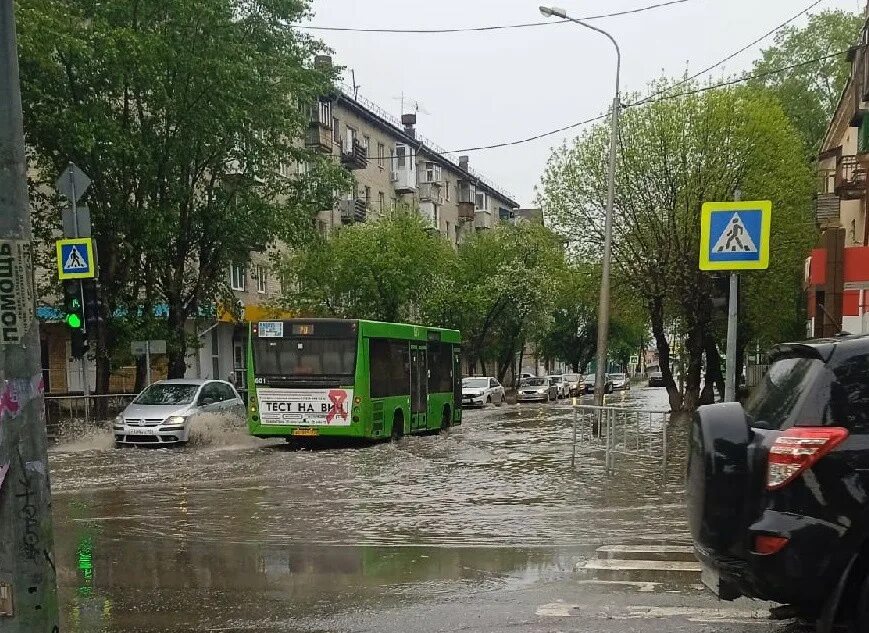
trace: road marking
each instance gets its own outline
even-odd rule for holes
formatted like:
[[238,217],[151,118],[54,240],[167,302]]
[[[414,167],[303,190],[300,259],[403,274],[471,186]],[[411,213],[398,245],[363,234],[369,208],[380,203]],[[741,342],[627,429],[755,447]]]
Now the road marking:
[[580,605],[561,602],[554,603],[546,604],[537,607],[536,614],[537,616],[548,617],[573,617],[579,615]]

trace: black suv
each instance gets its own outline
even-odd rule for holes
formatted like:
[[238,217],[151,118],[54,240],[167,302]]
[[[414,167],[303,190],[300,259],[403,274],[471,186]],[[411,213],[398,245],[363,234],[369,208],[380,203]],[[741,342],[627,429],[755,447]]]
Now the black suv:
[[777,346],[772,352],[770,370],[744,406],[732,402],[699,408],[692,425],[687,485],[690,524],[697,554],[704,566],[703,582],[725,600],[745,596],[789,604],[802,617],[817,620],[819,631],[829,631],[835,621],[848,621],[858,633],[869,633],[869,336],[850,336]]

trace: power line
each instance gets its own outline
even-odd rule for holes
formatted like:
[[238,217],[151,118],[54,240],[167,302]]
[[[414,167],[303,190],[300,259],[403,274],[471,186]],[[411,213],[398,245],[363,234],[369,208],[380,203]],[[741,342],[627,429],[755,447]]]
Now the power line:
[[[624,104],[625,109],[662,101],[669,100],[731,86],[766,77],[813,64],[822,62],[849,53],[845,50],[767,71],[743,76],[729,80],[673,94],[660,93],[633,103]],[[550,131],[539,134],[526,138],[489,145],[452,150],[448,153],[461,153],[501,148],[503,147],[519,145],[563,132],[590,123],[606,118],[606,113]],[[678,85],[684,85],[684,81]]]
[[[511,29],[517,29],[546,26],[571,22],[571,20],[546,21],[503,25],[492,25],[475,27],[428,29],[371,28],[342,27],[309,25],[297,25],[296,28],[318,31],[347,32],[393,34],[440,34],[474,32],[482,32]],[[604,14],[585,16],[577,19],[584,20],[594,20],[640,13],[660,8],[686,3],[693,0],[669,0],[667,1],[634,9]]]
[[686,77],[661,91],[653,94],[647,99],[652,99],[677,87],[685,84],[721,66],[780,30],[807,13],[825,0],[815,0],[802,10],[775,27],[741,48],[727,56],[717,62],[690,76]]

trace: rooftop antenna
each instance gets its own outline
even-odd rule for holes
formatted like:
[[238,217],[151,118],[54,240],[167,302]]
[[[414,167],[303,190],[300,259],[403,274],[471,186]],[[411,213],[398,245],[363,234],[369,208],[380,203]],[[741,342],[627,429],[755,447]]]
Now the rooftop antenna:
[[407,101],[409,105],[412,105],[415,113],[428,115],[432,114],[424,108],[423,104],[419,101],[406,96],[403,90],[400,97],[393,97],[393,100],[399,100],[401,105],[401,114],[407,114],[405,107],[405,102]]
[[361,86],[357,84],[355,74],[355,70],[351,68],[351,74],[352,84],[354,96],[355,101],[358,97],[358,91]]

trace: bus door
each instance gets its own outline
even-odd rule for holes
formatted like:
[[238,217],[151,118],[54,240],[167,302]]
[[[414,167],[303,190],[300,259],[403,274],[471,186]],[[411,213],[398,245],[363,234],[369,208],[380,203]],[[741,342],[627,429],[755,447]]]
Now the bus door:
[[412,431],[425,428],[427,424],[428,388],[427,356],[426,345],[411,344],[411,421],[410,426]]

